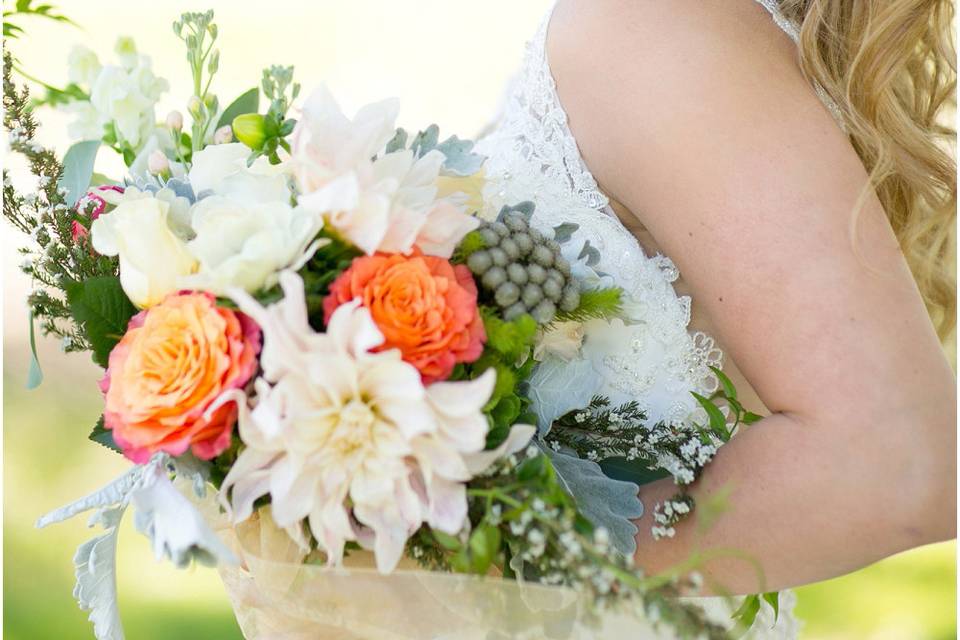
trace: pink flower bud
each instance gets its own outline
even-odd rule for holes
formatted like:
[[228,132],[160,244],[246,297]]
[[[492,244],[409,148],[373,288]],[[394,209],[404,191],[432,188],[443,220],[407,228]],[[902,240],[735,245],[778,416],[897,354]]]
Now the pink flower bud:
[[178,132],[182,130],[183,124],[183,115],[178,111],[174,110],[169,113],[166,118],[166,126],[172,130]]
[[169,171],[169,161],[163,152],[158,149],[153,151],[149,156],[147,162],[149,172],[156,175],[162,174]]
[[233,141],[233,133],[231,125],[225,125],[216,130],[213,138],[214,144],[225,144]]
[[76,243],[79,241],[83,241],[87,239],[89,235],[89,232],[86,227],[85,227],[77,221],[73,221],[71,225],[71,233],[73,242]]

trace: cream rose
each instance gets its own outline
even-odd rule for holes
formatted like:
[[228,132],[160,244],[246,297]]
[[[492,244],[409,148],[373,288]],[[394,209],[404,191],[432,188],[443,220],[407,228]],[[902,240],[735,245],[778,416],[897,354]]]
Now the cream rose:
[[197,273],[179,279],[182,288],[199,289],[225,295],[229,287],[239,287],[250,292],[275,284],[277,271],[288,267],[296,269],[322,244],[314,239],[322,226],[322,218],[317,214],[279,202],[257,203],[249,204],[214,194],[203,199],[192,208],[192,225],[195,236],[187,245],[190,252],[199,262]]
[[172,231],[169,220],[170,202],[152,197],[141,197],[121,201],[113,212],[99,217],[93,222],[91,229],[92,246],[99,254],[119,257],[121,286],[131,301],[140,308],[146,308],[158,303],[168,294],[177,290],[179,278],[195,271],[198,263],[190,254],[185,243]]
[[251,150],[241,143],[228,143],[208,146],[194,155],[193,163],[188,175],[188,179],[195,193],[200,196],[204,191],[246,202],[290,202],[291,192],[287,185],[286,164],[271,165],[265,157],[259,157],[249,168],[246,163]]

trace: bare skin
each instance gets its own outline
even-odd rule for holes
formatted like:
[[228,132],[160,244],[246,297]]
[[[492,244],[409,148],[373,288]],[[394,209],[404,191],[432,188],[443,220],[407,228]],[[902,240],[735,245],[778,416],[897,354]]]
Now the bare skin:
[[[753,563],[732,557],[710,560],[701,568],[714,590],[742,593],[784,588],[840,575],[902,550],[956,536],[956,381],[878,200],[871,198],[859,216],[855,252],[850,235],[851,211],[867,175],[855,152],[798,70],[795,45],[752,0],[560,0],[551,22],[546,46],[559,94],[584,159],[621,217],[649,252],[662,251],[676,262],[685,279],[677,287],[693,297],[693,326],[713,334],[725,352],[725,364],[751,408],[767,416],[724,447],[692,491],[700,503],[727,487],[730,506],[712,527],[701,533],[693,521],[680,525],[675,539],[653,542],[649,512],[639,523],[637,561],[650,572],[664,571],[697,551],[734,549],[755,559],[764,570],[761,580]],[[670,480],[641,487],[641,498],[648,507],[676,491]]]

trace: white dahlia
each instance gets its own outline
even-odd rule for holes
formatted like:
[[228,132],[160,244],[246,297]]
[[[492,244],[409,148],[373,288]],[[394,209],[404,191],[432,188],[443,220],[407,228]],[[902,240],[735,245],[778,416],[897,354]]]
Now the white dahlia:
[[[493,370],[472,381],[436,383],[424,388],[418,370],[401,359],[399,351],[370,352],[384,341],[368,311],[356,301],[338,307],[323,335],[308,326],[302,279],[288,271],[280,275],[284,300],[265,308],[240,290],[231,294],[242,310],[259,323],[263,331],[262,374],[255,384],[256,402],[251,410],[240,394],[239,434],[245,446],[223,484],[221,497],[232,510],[234,522],[250,517],[255,500],[269,493],[275,523],[295,533],[304,519],[331,565],[341,562],[345,543],[352,540],[374,550],[379,571],[387,573],[396,566],[409,536],[423,524],[456,535],[468,521],[465,482],[501,452],[483,452],[488,423],[481,410],[491,395],[495,380]],[[533,427],[516,428],[511,449],[529,438]]]

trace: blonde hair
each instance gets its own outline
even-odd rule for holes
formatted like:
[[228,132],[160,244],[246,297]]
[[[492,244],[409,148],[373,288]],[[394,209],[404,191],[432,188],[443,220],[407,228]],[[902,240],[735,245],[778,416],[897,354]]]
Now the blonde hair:
[[781,11],[800,26],[800,65],[809,80],[820,84],[839,106],[852,143],[869,173],[867,188],[875,191],[894,230],[941,340],[947,343],[956,325],[956,214],[957,194],[955,148],[956,132],[950,123],[956,108],[956,81],[955,46],[952,28],[954,6],[951,0],[781,0]]

